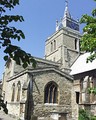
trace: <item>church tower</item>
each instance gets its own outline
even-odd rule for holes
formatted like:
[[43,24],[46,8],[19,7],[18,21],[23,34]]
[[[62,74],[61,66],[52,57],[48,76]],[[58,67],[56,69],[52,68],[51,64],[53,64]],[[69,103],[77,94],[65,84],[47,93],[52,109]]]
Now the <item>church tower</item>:
[[66,0],[65,3],[65,9],[63,18],[59,21],[61,22],[56,21],[56,31],[52,36],[48,37],[48,38],[45,43],[45,59],[60,63],[61,65],[61,67],[62,71],[69,72],[70,72],[70,68],[71,66],[77,58],[79,56],[80,52],[79,42],[81,37],[81,35],[79,31],[79,22],[75,20],[72,18],[68,9],[68,1]]

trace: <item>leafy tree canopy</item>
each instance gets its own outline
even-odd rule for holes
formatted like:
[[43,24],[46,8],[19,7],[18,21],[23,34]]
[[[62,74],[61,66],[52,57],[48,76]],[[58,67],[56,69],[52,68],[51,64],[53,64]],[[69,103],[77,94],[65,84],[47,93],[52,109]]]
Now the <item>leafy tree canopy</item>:
[[[83,51],[90,52],[90,56],[87,58],[87,62],[90,61],[92,62],[95,58],[96,60],[96,8],[92,10],[92,15],[90,16],[86,14],[82,16],[81,20],[79,21],[82,23],[86,24],[84,28],[83,27],[83,32],[84,32],[83,36],[81,40],[81,48]],[[94,0],[95,1],[96,3],[96,0]]]
[[6,105],[8,104],[4,103],[4,100],[2,98],[4,97],[0,95],[0,111],[2,107],[3,109],[3,111],[7,114],[8,114],[8,110]]
[[82,109],[80,109],[79,112],[79,116],[78,120],[96,120],[96,116],[92,115],[91,113],[86,110]]
[[23,32],[21,31],[23,30],[15,29],[17,28],[13,26],[9,26],[10,23],[15,22],[23,22],[24,20],[22,16],[18,15],[6,15],[6,11],[8,10],[10,11],[15,8],[16,5],[19,5],[19,0],[0,0],[0,49],[4,48],[4,54],[5,52],[4,60],[6,61],[10,58],[11,58],[16,61],[17,64],[21,65],[22,62],[22,65],[25,69],[31,62],[34,68],[36,66],[36,62],[32,56],[30,55],[32,54],[27,53],[18,46],[12,44],[12,40],[15,40],[20,41],[21,39],[25,39],[25,36]]

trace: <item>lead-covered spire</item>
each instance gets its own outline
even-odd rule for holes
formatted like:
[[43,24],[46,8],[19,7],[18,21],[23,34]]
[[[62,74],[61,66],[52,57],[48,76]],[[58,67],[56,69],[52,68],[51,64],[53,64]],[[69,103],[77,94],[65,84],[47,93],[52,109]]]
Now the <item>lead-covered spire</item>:
[[79,31],[79,25],[77,21],[72,18],[71,17],[70,13],[68,9],[68,0],[65,0],[65,9],[63,18],[59,21],[61,22],[56,21],[56,31],[57,31],[63,28],[67,28],[72,29],[78,31]]
[[68,0],[65,0],[65,6],[64,17],[66,17],[71,18],[70,11],[69,13],[68,6]]

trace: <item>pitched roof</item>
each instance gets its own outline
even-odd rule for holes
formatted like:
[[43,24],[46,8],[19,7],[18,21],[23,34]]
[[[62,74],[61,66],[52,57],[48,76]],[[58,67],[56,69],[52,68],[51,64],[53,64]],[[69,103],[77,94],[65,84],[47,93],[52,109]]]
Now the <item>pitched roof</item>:
[[73,81],[73,77],[70,75],[64,72],[57,68],[53,67],[47,67],[43,68],[39,68],[31,69],[26,69],[23,71],[22,71],[19,73],[9,78],[7,81],[8,82],[15,79],[16,78],[17,78],[23,75],[24,74],[28,73],[32,74],[37,73],[43,73],[49,71],[51,73],[53,71],[58,74],[62,75],[63,76],[69,80]]
[[73,75],[85,72],[96,69],[96,60],[93,60],[93,62],[88,62],[87,64],[86,60],[88,56],[89,58],[90,53],[86,53],[84,54],[79,56],[77,60],[75,62],[71,67],[71,70],[70,75]]

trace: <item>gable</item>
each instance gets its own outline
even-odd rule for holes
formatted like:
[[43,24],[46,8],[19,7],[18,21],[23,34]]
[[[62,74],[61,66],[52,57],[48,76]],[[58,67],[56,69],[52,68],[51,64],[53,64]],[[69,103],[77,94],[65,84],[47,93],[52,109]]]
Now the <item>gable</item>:
[[31,75],[36,74],[45,74],[47,72],[51,73],[52,72],[53,72],[60,75],[60,76],[64,77],[69,80],[72,81],[73,81],[73,77],[70,75],[56,68],[52,67],[45,67],[47,68],[42,68],[30,69],[26,69],[13,76],[8,79],[8,81],[12,80],[21,76],[27,73],[29,74],[33,74]]
[[51,73],[52,72],[53,72],[63,77],[67,78],[67,79],[72,81],[73,79],[74,78],[70,75],[56,68],[51,67],[47,67],[45,68],[41,68],[32,70],[28,70],[28,72],[33,74],[37,73],[38,75],[38,73],[42,74],[43,72],[43,74],[47,72]]

